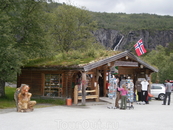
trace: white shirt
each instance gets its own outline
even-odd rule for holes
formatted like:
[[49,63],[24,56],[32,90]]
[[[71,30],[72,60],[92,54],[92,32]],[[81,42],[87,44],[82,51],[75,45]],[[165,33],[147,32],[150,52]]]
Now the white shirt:
[[144,91],[147,91],[149,83],[147,81],[143,81],[141,82],[142,86],[142,90]]

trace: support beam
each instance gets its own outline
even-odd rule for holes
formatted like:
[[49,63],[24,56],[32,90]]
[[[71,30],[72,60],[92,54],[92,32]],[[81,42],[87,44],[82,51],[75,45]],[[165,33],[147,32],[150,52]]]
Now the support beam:
[[82,105],[85,105],[86,103],[86,72],[82,72]]
[[104,86],[103,91],[104,97],[106,97],[106,75],[107,69],[107,65],[105,65],[104,68],[104,72],[103,76],[104,74],[103,81],[104,79],[103,84],[104,82],[103,88]]

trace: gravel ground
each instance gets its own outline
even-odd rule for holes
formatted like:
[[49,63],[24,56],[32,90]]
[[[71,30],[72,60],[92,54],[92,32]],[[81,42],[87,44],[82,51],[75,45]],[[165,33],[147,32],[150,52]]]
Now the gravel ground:
[[151,101],[150,104],[144,105],[140,105],[134,104],[134,109],[127,110],[113,109],[108,109],[107,107],[113,105],[109,103],[113,101],[105,97],[108,102],[87,102],[85,107],[80,105],[82,104],[77,105],[67,106],[54,106],[42,108],[35,108],[33,112],[23,113],[19,113],[14,109],[8,109],[0,111],[0,130],[58,130],[147,130],[145,129],[152,130],[172,130],[173,128],[172,117],[173,119],[173,100],[171,101],[171,105],[162,105],[162,101],[154,100]]

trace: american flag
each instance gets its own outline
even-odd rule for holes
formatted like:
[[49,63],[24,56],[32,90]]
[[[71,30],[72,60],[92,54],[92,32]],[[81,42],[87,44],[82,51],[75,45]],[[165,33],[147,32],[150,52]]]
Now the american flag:
[[147,52],[143,44],[143,42],[141,38],[134,46],[135,48],[135,50],[138,56],[140,56],[145,53]]

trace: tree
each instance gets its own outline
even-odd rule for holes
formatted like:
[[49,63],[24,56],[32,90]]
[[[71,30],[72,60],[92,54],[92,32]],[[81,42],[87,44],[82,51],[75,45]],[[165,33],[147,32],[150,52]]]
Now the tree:
[[158,67],[159,71],[158,73],[154,73],[152,76],[152,81],[154,81],[154,82],[158,80],[158,81],[162,83],[166,80],[164,79],[173,79],[173,73],[172,69],[173,61],[173,53],[167,53],[168,49],[163,47],[164,46],[157,46],[156,50],[153,50],[144,57],[145,59],[146,60],[153,65]]
[[20,56],[19,54],[18,56],[18,50],[13,47],[15,46],[13,46],[15,43],[13,35],[11,34],[11,30],[12,32],[10,25],[11,27],[10,17],[3,12],[1,12],[0,15],[0,47],[1,45],[0,52],[0,97],[3,96],[5,96],[5,89],[4,91],[5,82],[6,80],[10,80],[9,78],[15,73],[13,72],[19,71],[19,67],[17,67],[22,65],[22,63],[20,61],[22,60]]
[[10,0],[3,0],[0,7],[0,47],[1,45],[0,52],[0,97],[5,96],[5,91],[4,89],[6,80],[7,81],[11,81],[13,77],[17,77],[17,73],[20,73],[21,67],[31,59],[33,58],[49,56],[51,53],[50,48],[51,50],[51,46],[50,43],[46,40],[46,36],[44,27],[46,19],[46,18],[43,11],[44,6],[43,5],[43,1],[41,0],[14,0],[16,1]]
[[63,51],[67,52],[70,50],[83,50],[88,48],[89,46],[90,48],[95,41],[95,40],[91,32],[95,29],[96,29],[96,22],[94,21],[92,21],[91,17],[88,11],[83,8],[81,8],[81,9],[71,5],[62,4],[64,5],[58,7],[52,15],[52,19],[54,20],[51,33],[53,37],[55,45],[58,51]]

